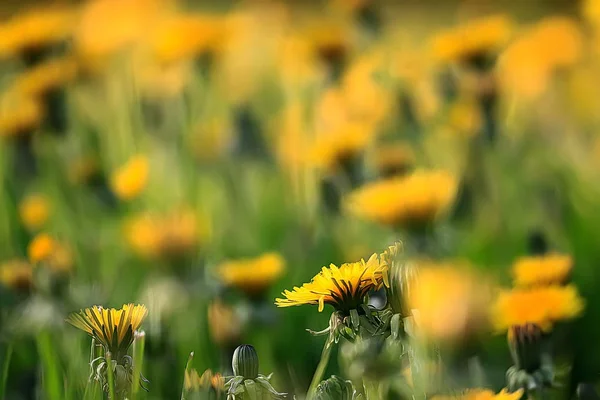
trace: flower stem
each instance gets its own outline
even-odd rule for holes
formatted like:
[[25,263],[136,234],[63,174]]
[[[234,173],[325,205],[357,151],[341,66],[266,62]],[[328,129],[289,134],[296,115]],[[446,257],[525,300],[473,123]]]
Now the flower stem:
[[2,373],[0,377],[0,399],[4,399],[5,394],[6,384],[8,376],[12,353],[13,348],[12,346],[12,342],[9,342],[5,350],[4,359],[2,367]]
[[116,400],[115,387],[115,381],[114,372],[111,354],[108,352],[106,353],[107,373],[109,399],[114,400]]
[[320,360],[310,385],[308,392],[307,399],[310,400],[313,398],[316,388],[322,379],[328,364],[331,355],[331,351],[333,346],[329,339],[324,346]]
[[131,394],[131,400],[136,400],[140,387],[140,379],[142,372],[142,368],[144,355],[145,339],[145,334],[143,331],[139,332],[136,331],[133,346],[133,374]]

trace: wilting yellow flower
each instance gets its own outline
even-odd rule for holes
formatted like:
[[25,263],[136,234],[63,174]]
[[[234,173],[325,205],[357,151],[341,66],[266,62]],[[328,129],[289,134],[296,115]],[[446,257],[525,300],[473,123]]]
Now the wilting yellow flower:
[[33,269],[30,263],[23,260],[18,260],[14,260],[6,261],[0,264],[0,284],[16,290],[28,290],[33,285]]
[[137,155],[128,160],[127,162],[113,173],[110,180],[112,189],[116,196],[123,200],[130,200],[138,196],[145,188],[147,183],[149,172],[149,162],[146,156],[142,155]]
[[419,267],[419,274],[405,300],[414,317],[416,334],[432,340],[454,340],[461,339],[484,328],[487,322],[490,299],[490,286],[484,279],[465,268],[448,264],[432,264],[428,262],[415,262]]
[[509,46],[502,55],[498,67],[499,81],[505,90],[529,97],[535,97],[541,94],[546,87],[552,75],[557,69],[573,65],[580,59],[583,49],[583,36],[576,22],[568,17],[550,17],[542,20]]
[[9,56],[18,54],[25,51],[41,49],[65,39],[71,33],[74,20],[76,16],[75,11],[70,9],[50,8],[34,9],[25,13],[17,15],[0,27],[0,56]]
[[275,304],[279,307],[297,306],[307,304],[318,305],[319,312],[323,311],[325,304],[330,304],[337,310],[345,314],[349,314],[350,310],[356,309],[365,302],[365,298],[370,291],[380,289],[384,285],[389,286],[387,271],[388,267],[385,263],[381,262],[377,255],[373,254],[368,261],[361,260],[357,262],[342,264],[339,268],[333,264],[328,267],[324,267],[309,283],[305,283],[300,287],[295,287],[292,291],[286,290],[282,293],[285,298],[277,298]]
[[311,157],[315,164],[319,167],[330,172],[335,171],[360,153],[367,145],[373,134],[373,130],[368,126],[361,124],[349,123],[342,126],[336,130],[318,137],[312,149]]
[[507,389],[502,389],[502,391],[497,394],[490,390],[486,389],[471,389],[462,393],[454,395],[436,395],[431,398],[433,400],[458,400],[456,399],[465,400],[519,400],[522,396],[524,390],[521,389],[510,394]]
[[62,87],[73,80],[76,76],[77,72],[77,63],[72,58],[64,58],[62,59],[55,59],[41,64],[29,69],[25,72],[17,77],[13,85],[13,90],[22,95],[27,96],[38,96],[46,94],[54,89]]
[[44,114],[44,108],[40,102],[30,97],[18,96],[11,93],[3,97],[0,101],[0,137],[15,137],[29,134],[41,124]]
[[406,177],[393,178],[368,184],[352,192],[346,200],[346,208],[350,213],[363,218],[383,224],[393,226],[419,226],[433,222],[450,207],[456,197],[457,189],[457,181],[451,174],[445,171],[417,171]]
[[505,15],[496,15],[470,21],[465,24],[450,30],[441,33],[434,38],[432,47],[434,55],[437,59],[443,62],[469,62],[481,57],[493,54],[506,44],[510,37],[512,29],[512,24],[509,18]]
[[184,383],[185,390],[189,392],[195,392],[207,390],[213,390],[219,393],[223,392],[225,383],[224,377],[218,373],[213,373],[210,369],[205,371],[201,376],[198,373],[195,369],[185,370]]
[[535,324],[544,330],[549,330],[555,322],[574,318],[580,315],[584,308],[584,302],[574,285],[563,286],[551,286],[528,289],[515,289],[500,293],[492,309],[492,315],[497,330],[505,330],[512,326],[517,325]]
[[50,206],[47,197],[40,194],[32,194],[23,199],[19,205],[19,213],[21,221],[28,230],[33,231],[40,229],[48,220],[50,212]]
[[226,285],[238,288],[250,296],[261,294],[277,279],[282,275],[285,269],[285,261],[278,253],[266,253],[258,257],[250,259],[233,260],[222,263],[218,268],[217,272],[220,278]]
[[182,15],[173,17],[166,20],[157,28],[152,45],[154,55],[161,62],[168,63],[192,59],[205,53],[210,53],[218,50],[224,35],[224,24],[222,19],[216,16],[206,15]]
[[214,342],[222,346],[235,343],[239,339],[241,332],[241,322],[234,309],[225,304],[221,301],[217,299],[210,304],[208,308],[208,324],[211,337]]
[[28,247],[28,258],[32,264],[44,263],[47,266],[54,272],[68,272],[72,267],[72,255],[70,249],[66,246],[45,233],[41,233],[33,238]]
[[573,265],[572,256],[553,253],[537,256],[531,256],[519,258],[513,265],[513,271],[514,282],[516,286],[529,286],[540,285],[561,284],[566,282],[570,275]]
[[200,222],[194,212],[184,209],[162,216],[145,213],[133,218],[126,223],[124,233],[128,242],[135,252],[144,257],[168,257],[181,255],[196,247],[202,237],[208,235],[208,227],[201,229]]
[[376,149],[373,155],[373,162],[377,171],[380,176],[389,177],[397,175],[402,175],[412,168],[415,162],[415,155],[410,146],[402,143],[395,143],[393,144],[383,144]]
[[67,321],[74,326],[86,332],[102,345],[104,349],[112,354],[112,358],[118,362],[127,354],[127,350],[133,342],[134,338],[134,333],[141,325],[147,314],[147,308],[143,305],[135,305],[130,303],[123,305],[122,309],[106,308],[99,306],[95,306],[81,310],[77,313],[72,313],[68,316]]

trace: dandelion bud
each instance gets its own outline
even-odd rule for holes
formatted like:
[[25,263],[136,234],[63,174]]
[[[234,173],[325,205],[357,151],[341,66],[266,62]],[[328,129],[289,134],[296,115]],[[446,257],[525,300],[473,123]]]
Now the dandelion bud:
[[354,396],[355,391],[351,381],[347,381],[337,376],[333,375],[328,379],[323,381],[316,387],[315,400],[352,400]]
[[250,345],[240,345],[234,352],[232,362],[232,367],[234,375],[238,376],[242,376],[246,379],[254,379],[258,377],[259,362],[257,353],[254,347]]

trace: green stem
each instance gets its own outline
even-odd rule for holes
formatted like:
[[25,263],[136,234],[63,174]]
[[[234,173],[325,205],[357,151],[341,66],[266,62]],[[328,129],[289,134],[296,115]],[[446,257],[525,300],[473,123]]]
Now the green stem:
[[135,337],[133,345],[133,374],[131,396],[131,400],[136,400],[140,387],[140,379],[142,372],[142,368],[144,355],[145,339],[145,335],[144,331],[140,331],[135,333]]
[[12,354],[13,348],[12,341],[7,346],[5,353],[4,361],[2,367],[2,374],[0,378],[0,399],[4,399],[5,397],[6,386]]
[[43,384],[46,396],[49,400],[64,400],[65,398],[63,391],[63,383],[60,374],[61,371],[59,362],[51,336],[48,332],[41,332],[37,338],[37,348],[41,361]]
[[366,379],[363,379],[363,385],[365,393],[366,399],[367,400],[378,400],[382,398],[384,398],[385,397],[381,396],[380,390],[380,386],[378,382]]
[[108,351],[106,354],[107,372],[107,376],[109,392],[109,399],[114,400],[116,400],[115,385],[115,380],[111,354]]
[[310,385],[307,397],[308,400],[311,400],[315,394],[316,388],[322,379],[328,364],[331,355],[331,351],[333,346],[329,339],[324,346],[320,360]]

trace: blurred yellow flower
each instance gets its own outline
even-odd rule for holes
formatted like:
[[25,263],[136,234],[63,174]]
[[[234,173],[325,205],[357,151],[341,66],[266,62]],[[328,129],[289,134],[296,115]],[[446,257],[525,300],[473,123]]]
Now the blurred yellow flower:
[[388,266],[380,260],[377,254],[373,254],[367,261],[361,260],[357,262],[342,264],[339,268],[333,264],[328,267],[324,267],[309,283],[305,283],[300,287],[294,287],[293,291],[286,290],[281,294],[286,298],[277,298],[275,304],[279,307],[287,307],[307,304],[318,305],[319,312],[323,311],[325,304],[330,304],[338,311],[348,315],[350,311],[364,304],[366,296],[370,291],[381,289],[384,285],[389,286],[388,277]]
[[72,254],[69,248],[56,240],[46,233],[40,233],[32,239],[28,246],[28,255],[29,261],[33,264],[44,263],[44,265],[49,267],[54,272],[68,272],[73,266]]
[[184,209],[173,211],[166,215],[157,215],[146,213],[133,217],[125,224],[124,233],[127,241],[134,251],[141,256],[146,258],[165,257],[176,257],[187,253],[198,245],[201,239],[208,234],[208,227],[200,226],[200,222],[194,212],[190,210]]
[[138,196],[145,188],[147,183],[149,172],[149,162],[147,157],[143,155],[136,155],[128,160],[128,161],[113,173],[110,180],[112,190],[117,197],[123,200],[130,200]]
[[511,20],[505,15],[493,15],[470,21],[458,27],[442,32],[434,37],[432,44],[433,55],[440,61],[445,62],[470,62],[475,61],[482,57],[486,57],[500,50],[502,46],[506,44],[510,38],[513,29]]
[[492,309],[492,315],[496,328],[503,331],[515,325],[535,324],[545,331],[552,328],[553,323],[574,318],[580,315],[584,308],[584,302],[574,285],[563,286],[551,286],[526,289],[515,289],[500,293]]
[[585,0],[581,2],[582,12],[583,16],[587,18],[596,28],[600,25],[600,3],[596,0]]
[[419,336],[436,341],[450,341],[464,339],[486,327],[489,305],[491,300],[490,287],[486,280],[464,267],[451,264],[439,264],[423,261],[415,262],[419,267],[419,274],[405,300],[414,318],[414,333]]
[[182,94],[186,86],[190,81],[192,70],[191,65],[186,62],[181,62],[166,64],[160,64],[155,61],[151,61],[143,57],[134,64],[134,71],[136,82],[139,87],[141,95],[148,99],[163,99],[177,96]]
[[393,178],[368,184],[352,192],[345,201],[345,205],[348,212],[359,217],[386,225],[411,227],[420,226],[434,222],[439,217],[451,206],[456,197],[458,184],[455,178],[446,171],[441,170],[437,171],[417,171],[405,177]]
[[33,194],[24,198],[19,205],[19,212],[20,218],[25,227],[30,231],[35,231],[40,229],[48,220],[50,213],[50,207],[48,199],[44,195],[38,194]]
[[201,376],[198,373],[195,369],[187,370],[186,368],[184,379],[184,386],[186,391],[191,392],[198,392],[206,390],[213,390],[220,394],[225,391],[225,379],[220,373],[213,373],[210,369],[205,371]]
[[152,38],[152,47],[154,55],[160,62],[167,63],[193,59],[203,54],[218,51],[224,38],[225,28],[223,19],[217,16],[200,14],[196,15],[180,15],[169,18],[162,22],[156,30],[155,34]]
[[13,56],[31,50],[39,50],[58,42],[68,37],[71,33],[76,16],[76,11],[73,9],[59,8],[37,8],[17,15],[2,25],[0,25],[0,57]]
[[316,166],[328,172],[335,172],[346,163],[350,161],[362,151],[366,148],[373,135],[373,129],[363,124],[350,123],[342,126],[337,130],[320,135],[316,140],[312,148],[310,158]]
[[0,264],[0,284],[12,289],[19,290],[26,290],[30,289],[33,283],[33,269],[30,263],[23,260],[15,260],[6,261]]
[[7,138],[28,135],[40,125],[43,119],[45,112],[43,105],[34,98],[21,96],[11,93],[4,96],[0,99],[0,135]]
[[548,17],[539,22],[508,47],[501,56],[498,67],[499,81],[506,91],[532,98],[540,95],[545,89],[549,82],[552,75],[557,69],[570,66],[576,63],[581,57],[583,49],[583,35],[575,21],[567,17]]
[[349,27],[341,21],[326,20],[316,20],[304,29],[304,38],[306,39],[315,55],[325,62],[332,64],[342,62],[350,50],[351,46],[351,32]]
[[134,338],[134,333],[141,325],[147,314],[147,308],[143,305],[135,305],[130,303],[123,305],[122,309],[106,308],[99,306],[95,306],[81,310],[77,313],[72,313],[68,316],[67,321],[74,326],[86,332],[102,345],[106,351],[112,353],[112,359],[118,363],[122,362],[122,358],[127,355],[127,350],[133,342]]
[[224,284],[229,286],[238,288],[249,296],[260,295],[275,281],[285,272],[285,260],[277,253],[267,253],[255,258],[226,261],[217,267],[217,274]]
[[496,394],[492,391],[487,389],[469,389],[462,393],[454,395],[436,395],[431,398],[433,400],[454,400],[458,399],[463,400],[520,400],[523,394],[523,390],[521,389],[510,394],[506,388],[500,392]]
[[414,152],[410,146],[404,143],[392,143],[390,144],[382,144],[376,149],[373,155],[373,162],[379,175],[385,177],[390,177],[398,175],[402,175],[411,169],[416,161]]
[[234,309],[225,304],[221,300],[216,299],[208,306],[208,320],[209,330],[212,340],[219,345],[223,347],[224,346],[235,344],[239,340],[241,333],[241,322]]
[[513,265],[512,270],[515,286],[522,286],[547,285],[556,284],[563,284],[568,280],[573,266],[572,256],[560,254],[552,253],[538,256],[531,256],[519,258]]
[[13,90],[22,95],[27,96],[41,96],[57,88],[63,87],[74,79],[77,73],[77,64],[73,58],[63,58],[48,61],[29,69],[21,75],[17,76],[13,85]]

